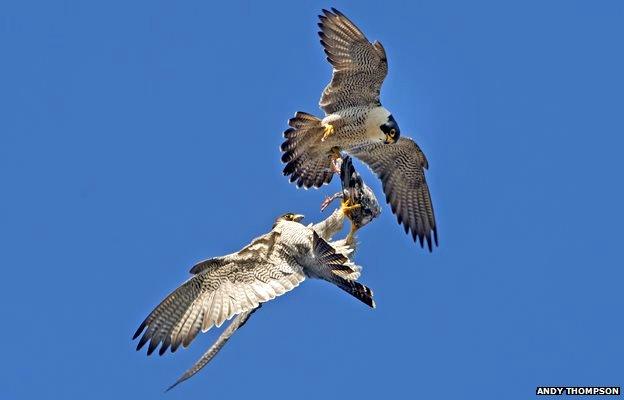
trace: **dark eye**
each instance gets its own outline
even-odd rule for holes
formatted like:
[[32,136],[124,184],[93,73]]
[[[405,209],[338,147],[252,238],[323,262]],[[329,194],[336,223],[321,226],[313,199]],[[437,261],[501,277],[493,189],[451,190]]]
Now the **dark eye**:
[[393,127],[393,129],[391,129],[389,134],[392,138],[393,137],[396,135],[396,131]]

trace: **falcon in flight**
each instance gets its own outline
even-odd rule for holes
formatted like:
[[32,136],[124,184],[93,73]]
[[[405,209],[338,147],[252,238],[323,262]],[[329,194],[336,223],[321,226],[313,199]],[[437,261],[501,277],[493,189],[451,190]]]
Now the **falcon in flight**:
[[333,68],[332,79],[323,92],[319,104],[325,113],[323,120],[305,112],[298,112],[288,121],[290,128],[284,132],[285,141],[281,144],[282,162],[286,164],[283,173],[299,187],[319,187],[330,182],[334,174],[340,171],[338,164],[343,151],[365,162],[381,180],[386,199],[399,222],[424,248],[424,241],[431,252],[433,243],[438,244],[437,229],[429,191],[423,170],[428,168],[427,160],[417,144],[411,138],[401,137],[399,126],[392,114],[380,104],[380,90],[388,69],[386,53],[382,45],[377,41],[370,43],[361,30],[339,11],[333,8],[320,15],[319,34],[327,59]]
[[[316,224],[306,227],[313,230],[322,240],[330,241],[331,237],[342,230],[345,217],[349,218],[353,226],[360,228],[367,224],[379,215],[379,206],[373,192],[366,187],[354,170],[348,159],[344,159],[343,170],[354,172],[344,177],[345,190],[339,194],[344,196],[340,206],[326,219]],[[195,362],[193,366],[183,373],[174,384],[169,387],[168,391],[195,375],[215,357],[236,331],[246,323],[253,313],[260,309],[263,304],[259,304],[257,308],[242,312],[235,316],[210,348]],[[355,232],[353,228],[351,233],[344,239],[335,241],[330,243],[337,253],[347,256],[351,260],[356,248]],[[340,275],[345,279],[352,280],[359,278],[361,268],[352,264],[352,269],[337,270],[333,273]],[[361,206],[355,207],[347,205],[354,200]],[[292,218],[288,215],[281,217]],[[335,195],[332,200],[339,197]],[[330,200],[325,207],[331,202]]]
[[246,314],[268,301],[293,289],[307,278],[318,278],[332,283],[371,307],[375,307],[372,292],[369,288],[355,281],[360,274],[361,269],[321,237],[313,227],[301,224],[302,215],[288,213],[277,218],[270,232],[254,240],[239,252],[206,260],[195,265],[190,271],[193,276],[164,299],[145,319],[134,334],[133,340],[142,335],[137,346],[137,351],[149,342],[147,354],[151,354],[160,346],[158,351],[161,356],[170,348],[173,353],[182,345],[187,348],[200,331],[206,331],[214,326],[219,327],[226,321],[240,314]]

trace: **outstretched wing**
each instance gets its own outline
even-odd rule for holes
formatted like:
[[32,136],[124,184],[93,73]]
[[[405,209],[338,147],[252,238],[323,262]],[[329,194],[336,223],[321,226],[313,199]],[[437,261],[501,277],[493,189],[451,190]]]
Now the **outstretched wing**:
[[165,390],[168,391],[195,375],[213,359],[223,347],[235,332],[245,324],[251,315],[261,307],[260,305],[258,308],[251,310],[253,311],[244,312],[236,316],[213,344],[192,367],[185,371],[183,375],[179,377],[177,381]]
[[[274,231],[260,238],[237,254],[205,261],[194,276],[164,299],[149,315],[140,326],[134,336],[134,340],[146,329],[137,346],[137,351],[150,341],[147,354],[151,354],[161,343],[159,354],[163,354],[170,346],[173,353],[181,344],[187,347],[201,330],[206,331],[214,325],[218,327],[235,315],[255,309],[262,303],[281,295],[299,285],[305,278],[302,268],[283,255],[282,246],[274,237],[280,234]],[[267,253],[265,246],[269,246],[271,250]],[[263,246],[258,241],[266,241]]]
[[327,59],[333,67],[333,73],[331,81],[322,94],[319,105],[328,114],[349,107],[375,104],[380,105],[379,95],[381,86],[387,74],[388,67],[384,47],[378,42],[370,43],[359,29],[345,16],[333,7],[331,12],[323,9],[323,15],[319,15],[319,34]]
[[417,237],[422,247],[425,240],[430,251],[432,250],[432,233],[434,243],[438,245],[437,229],[429,190],[425,179],[424,170],[428,168],[428,164],[424,154],[413,140],[409,138],[402,137],[394,144],[374,144],[358,149],[351,154],[366,163],[381,180],[386,199],[391,206],[392,211],[397,217],[399,224],[403,224],[406,233],[410,231],[415,242]]

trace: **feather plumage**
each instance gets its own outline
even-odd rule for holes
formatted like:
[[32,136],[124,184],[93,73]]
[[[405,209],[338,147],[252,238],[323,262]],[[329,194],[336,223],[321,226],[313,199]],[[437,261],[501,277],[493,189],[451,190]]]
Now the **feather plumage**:
[[438,244],[437,228],[432,204],[428,187],[423,170],[428,168],[428,163],[424,155],[416,143],[410,138],[402,137],[397,143],[390,145],[376,144],[364,147],[353,153],[354,156],[366,163],[381,180],[386,200],[390,204],[392,211],[397,217],[398,223],[403,225],[406,232],[410,231],[415,242],[418,239],[422,247],[426,241],[428,249],[432,251],[432,243]]
[[[207,260],[197,264],[190,270],[195,275],[168,296],[148,315],[134,335],[134,340],[143,333],[136,350],[148,343],[148,356],[158,348],[161,355],[169,349],[174,352],[181,346],[187,347],[201,331],[206,331],[214,326],[218,327],[236,315],[248,312],[256,308],[262,303],[280,296],[296,287],[308,276],[319,277],[337,285],[368,304],[373,300],[363,298],[362,291],[346,290],[347,286],[325,274],[326,270],[335,270],[348,277],[355,275],[360,270],[343,255],[338,253],[328,244],[320,239],[312,229],[297,222],[283,221],[277,223],[272,231],[254,240],[239,252]],[[348,284],[348,288],[360,286]]]

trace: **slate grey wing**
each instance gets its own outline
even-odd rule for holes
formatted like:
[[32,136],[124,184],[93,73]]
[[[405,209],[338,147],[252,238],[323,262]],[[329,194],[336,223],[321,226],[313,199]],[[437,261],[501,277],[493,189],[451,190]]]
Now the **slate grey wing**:
[[[164,299],[149,315],[140,326],[133,337],[135,339],[145,330],[137,346],[138,351],[149,341],[148,356],[161,344],[159,352],[161,356],[170,346],[172,353],[181,345],[188,346],[200,331],[206,331],[214,325],[218,327],[235,315],[255,309],[262,303],[281,295],[299,285],[305,278],[303,271],[284,257],[267,257],[249,248],[245,253],[240,253],[222,258],[217,258],[204,262],[200,271]],[[271,232],[268,236],[277,233]]]
[[379,42],[370,43],[361,30],[346,17],[333,7],[331,12],[323,9],[323,15],[319,15],[319,34],[327,59],[333,67],[332,80],[324,90],[319,103],[320,107],[328,114],[353,106],[380,105],[379,99],[381,86],[387,74],[388,68],[385,50]]
[[397,218],[399,224],[403,224],[406,234],[410,231],[414,240],[418,239],[423,248],[425,240],[430,252],[432,248],[432,241],[438,246],[437,228],[429,190],[423,170],[428,168],[428,163],[423,153],[416,143],[410,138],[402,137],[394,144],[374,144],[358,149],[351,154],[367,164],[381,180],[386,199]]

